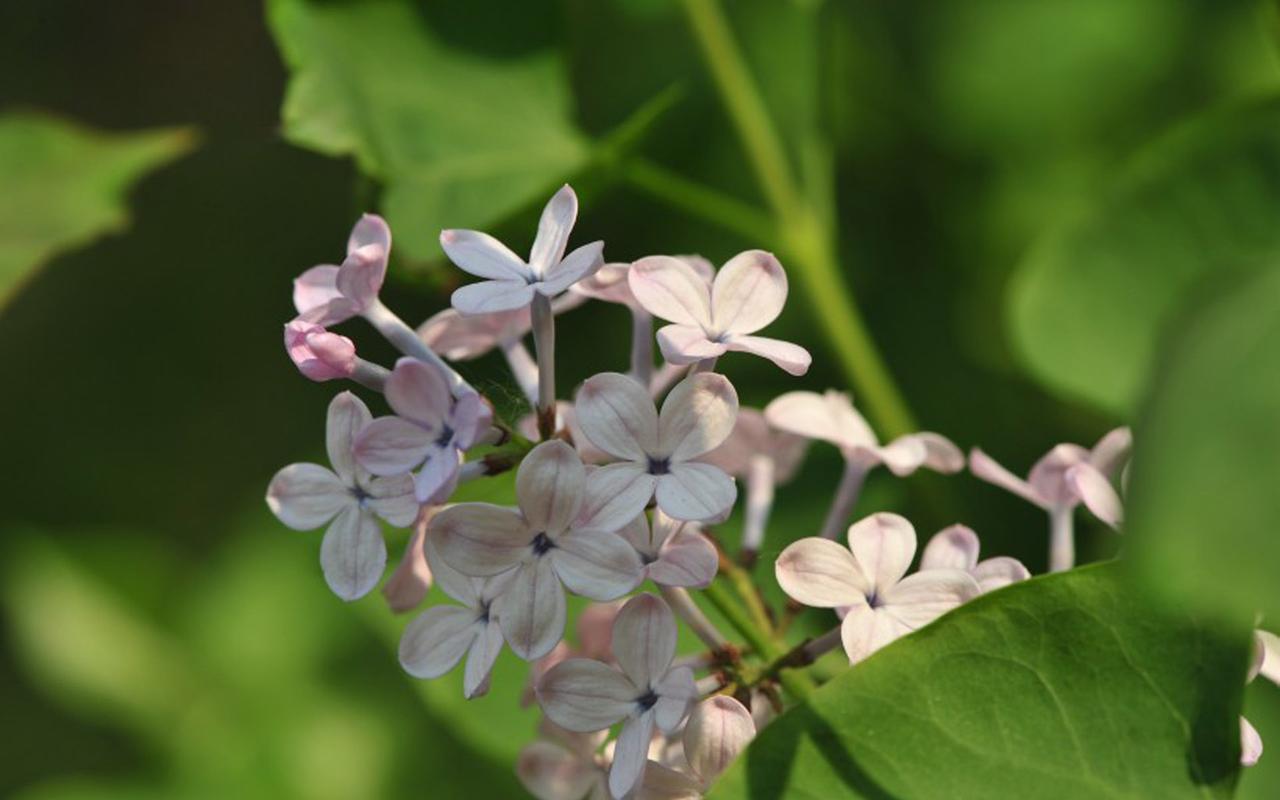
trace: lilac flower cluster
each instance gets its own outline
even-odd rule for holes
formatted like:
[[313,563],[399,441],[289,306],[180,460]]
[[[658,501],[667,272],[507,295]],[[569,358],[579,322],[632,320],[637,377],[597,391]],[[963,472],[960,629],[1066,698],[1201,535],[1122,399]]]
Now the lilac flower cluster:
[[[423,680],[443,676],[462,662],[466,697],[485,694],[495,660],[504,646],[531,664],[528,696],[544,713],[540,738],[523,751],[516,772],[537,798],[697,798],[795,692],[781,690],[778,678],[841,646],[851,664],[978,595],[1030,576],[1025,566],[1008,557],[980,559],[978,536],[957,524],[931,538],[913,575],[917,535],[906,518],[880,512],[849,525],[865,477],[880,464],[899,477],[923,468],[953,474],[966,466],[965,454],[939,433],[920,432],[882,443],[845,393],[790,391],[760,410],[741,408],[734,385],[716,369],[730,352],[760,356],[796,377],[808,371],[810,354],[795,344],[756,335],[781,314],[788,293],[786,272],[773,254],[741,252],[717,271],[701,257],[650,256],[631,263],[604,263],[601,241],[566,252],[578,210],[577,196],[567,185],[548,201],[527,261],[484,232],[446,229],[439,242],[454,264],[481,280],[456,290],[447,309],[413,330],[378,299],[391,249],[391,232],[379,217],[367,214],[354,226],[342,264],[312,267],[294,282],[295,319],[285,326],[285,350],[303,375],[315,381],[347,379],[383,396],[391,414],[377,417],[349,390],[336,395],[329,408],[326,443],[330,466],[292,463],[271,480],[266,502],[284,524],[299,531],[328,526],[319,553],[325,580],[342,600],[360,599],[382,582],[388,558],[380,523],[414,529],[403,559],[382,588],[393,611],[418,607],[433,583],[453,601],[430,606],[405,627],[398,654],[405,671]],[[836,445],[846,465],[819,535],[788,544],[774,563],[778,583],[797,605],[836,609],[839,625],[768,662],[757,648],[753,661],[705,615],[689,591],[707,589],[726,571],[739,578],[763,551],[775,488],[791,480],[813,440]],[[967,461],[974,474],[1024,497],[1049,512],[1054,570],[1072,566],[1072,512],[1080,503],[1118,529],[1123,511],[1113,480],[1127,459],[1130,435],[1123,429],[1107,435],[1092,451],[1061,444],[1019,480],[976,448]],[[591,300],[620,304],[630,311],[633,339],[628,370],[593,375],[566,401],[556,392],[555,316]],[[534,413],[507,421],[452,366],[499,350]],[[360,358],[351,339],[328,330],[362,316],[404,355],[390,369]],[[461,483],[515,468],[516,506],[449,501]],[[720,553],[709,534],[735,507],[740,481],[745,491],[744,530],[737,563]],[[565,643],[568,593],[596,601],[578,619],[576,650]],[[677,655],[678,620],[704,643],[705,652]],[[736,597],[744,605],[761,602],[749,589]],[[659,592],[632,594],[647,583]],[[664,364],[654,366],[656,340]]]

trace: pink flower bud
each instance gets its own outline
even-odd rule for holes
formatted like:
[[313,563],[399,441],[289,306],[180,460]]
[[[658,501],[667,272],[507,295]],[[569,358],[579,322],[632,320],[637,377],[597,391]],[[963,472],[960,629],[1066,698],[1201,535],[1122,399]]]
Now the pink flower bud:
[[356,363],[355,347],[351,339],[329,332],[322,326],[295,319],[285,326],[285,347],[290,357],[303,375],[316,382],[351,377]]

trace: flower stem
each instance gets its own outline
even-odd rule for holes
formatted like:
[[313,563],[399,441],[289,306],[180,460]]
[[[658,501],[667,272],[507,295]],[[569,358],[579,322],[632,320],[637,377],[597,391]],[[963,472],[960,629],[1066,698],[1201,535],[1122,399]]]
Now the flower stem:
[[867,469],[865,465],[852,458],[847,458],[841,480],[839,484],[820,533],[823,538],[835,540],[846,525],[859,497],[866,475]]
[[657,370],[649,384],[650,395],[655,398],[664,393],[669,387],[683,378],[689,370],[688,365],[675,365],[668,362]]
[[[703,595],[713,605],[760,656],[770,662],[784,654],[782,647],[763,631],[758,628],[723,583],[714,582],[702,591]],[[783,672],[778,677],[780,683],[797,698],[802,700],[808,697],[816,687],[808,676],[794,672]]]
[[457,372],[423,342],[416,332],[380,301],[376,301],[371,307],[365,310],[363,316],[394,346],[404,354],[433,365],[441,371],[455,396],[466,393],[475,394],[475,389]]
[[765,533],[774,500],[774,461],[769,455],[753,455],[749,461],[746,479],[746,502],[741,547],[738,554],[738,563],[743,568],[749,570],[754,564],[764,540]]
[[630,158],[622,166],[622,176],[630,185],[675,208],[730,230],[746,238],[772,240],[776,238],[776,225],[768,214],[752,206],[659,165],[640,158]]
[[538,369],[537,365],[520,339],[514,339],[501,343],[501,349],[513,377],[530,404],[536,406],[538,402]]
[[686,589],[661,585],[660,591],[664,599],[680,619],[684,621],[697,636],[714,652],[724,652],[729,642],[696,605]]
[[555,343],[554,318],[549,298],[539,292],[535,292],[531,307],[532,326],[538,370],[537,418],[539,434],[544,441],[550,438],[555,434]]
[[813,663],[824,654],[842,645],[841,625],[836,625],[833,629],[815,638],[808,638],[787,652],[776,658],[764,667],[756,679],[757,683],[766,679],[778,677],[784,669],[805,667]]
[[644,386],[648,386],[652,377],[654,368],[653,359],[653,338],[652,315],[641,309],[631,308],[632,324],[631,375]]
[[367,388],[380,393],[384,393],[386,381],[390,374],[389,370],[382,366],[357,357],[351,380]]
[[1050,523],[1050,543],[1049,566],[1050,573],[1069,570],[1074,566],[1075,558],[1074,535],[1073,526],[1074,510],[1073,506],[1059,506],[1051,509],[1049,513]]

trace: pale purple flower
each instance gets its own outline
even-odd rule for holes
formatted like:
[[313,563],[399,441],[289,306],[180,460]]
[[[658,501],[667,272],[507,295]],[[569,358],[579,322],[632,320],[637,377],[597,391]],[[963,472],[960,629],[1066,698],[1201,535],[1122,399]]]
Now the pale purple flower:
[[622,798],[640,782],[646,766],[654,726],[669,734],[677,729],[697,695],[693,672],[687,667],[672,667],[677,641],[676,621],[666,603],[653,595],[641,594],[631,599],[618,614],[613,627],[612,647],[621,670],[588,659],[569,659],[549,671],[538,685],[538,698],[543,711],[553,722],[570,731],[585,732],[598,731],[622,721],[609,776],[609,788],[614,798]]
[[539,800],[611,800],[608,788],[608,771],[611,760],[610,748],[600,749],[607,737],[607,730],[585,734],[567,731],[544,719],[539,727],[540,738],[522,749],[517,760],[516,773],[525,789]]
[[729,512],[737,495],[733,480],[718,467],[695,460],[721,444],[733,428],[738,406],[736,391],[727,379],[713,372],[691,375],[672,388],[658,412],[647,391],[633,379],[619,373],[602,373],[589,378],[579,390],[575,405],[578,423],[590,443],[620,462],[600,467],[591,474],[591,482],[601,496],[609,498],[610,517],[617,515],[622,521],[630,521],[655,497],[659,508],[674,519],[700,521],[718,519]]
[[645,577],[662,586],[693,588],[704,588],[712,582],[718,570],[718,555],[714,546],[701,532],[697,524],[673,519],[658,509],[654,509],[652,524],[643,512],[620,530],[619,534],[635,548],[645,566]]
[[536,293],[550,298],[556,296],[602,266],[603,243],[598,241],[580,247],[565,256],[565,251],[569,236],[577,217],[578,201],[572,189],[566,184],[550,200],[544,209],[528,261],[523,260],[492,236],[472,230],[444,230],[440,235],[441,245],[452,262],[467,272],[485,280],[458,289],[451,295],[452,306],[463,315],[508,311],[528,306]]
[[[622,305],[634,310],[648,312],[637,298],[631,289],[629,279],[632,264],[624,263],[609,263],[603,265],[597,272],[571,287],[571,293],[580,295],[584,297]],[[673,257],[688,266],[707,287],[709,291],[715,277],[715,267],[708,261],[700,256],[689,255]]]
[[589,496],[585,469],[572,447],[556,439],[536,446],[518,467],[516,482],[518,509],[480,503],[464,503],[447,508],[432,520],[430,537],[446,563],[463,574],[478,577],[493,576],[514,568],[516,577],[498,605],[499,619],[508,644],[519,657],[534,661],[550,652],[563,635],[566,614],[564,588],[599,601],[615,600],[633,589],[641,579],[640,557],[621,537],[600,525],[599,518],[580,519],[579,513]]
[[593,603],[580,613],[575,623],[576,643],[572,646],[562,639],[550,653],[531,664],[528,683],[521,699],[522,708],[529,705],[535,700],[536,685],[546,673],[557,664],[570,658],[578,657],[613,663],[611,640],[612,625],[623,604],[621,600],[602,603]]
[[956,523],[936,533],[925,546],[919,566],[920,571],[936,569],[956,569],[965,571],[974,578],[984,594],[1030,577],[1030,573],[1022,563],[1012,557],[1000,556],[979,561],[980,542],[976,533],[969,527]]
[[673,324],[661,328],[656,336],[665,359],[674,364],[689,364],[718,357],[729,351],[747,352],[766,358],[794,376],[808,371],[812,356],[804,349],[788,342],[752,335],[775,320],[782,311],[788,291],[785,272],[773,254],[752,249],[735,256],[718,272],[710,288],[686,262],[670,256],[653,256],[634,262],[627,276],[632,293],[648,312]]
[[311,380],[319,382],[342,378],[350,378],[355,370],[357,358],[354,344],[349,338],[329,332],[322,326],[299,319],[286,324],[284,331],[284,340],[287,353],[302,374]]
[[321,547],[320,560],[327,583],[340,598],[352,601],[370,592],[382,576],[386,562],[386,548],[377,520],[378,516],[396,528],[410,525],[419,511],[409,475],[374,478],[354,460],[353,442],[372,417],[364,403],[349,392],[342,392],[330,404],[327,417],[326,444],[332,470],[313,463],[295,463],[278,471],[269,485],[266,500],[271,510],[285,525],[296,530],[312,530],[329,523]]
[[391,244],[391,233],[384,220],[377,215],[365,214],[354,226],[348,239],[347,256],[341,266],[321,265],[309,269],[294,281],[293,300],[301,319],[322,326],[330,326],[362,314],[378,302],[378,295],[385,277]]
[[683,733],[683,755],[688,767],[687,773],[650,760],[635,800],[694,800],[701,797],[751,742],[756,733],[756,725],[750,712],[734,698],[724,695],[716,695],[698,704],[690,714]]
[[467,393],[455,399],[445,378],[436,367],[408,356],[398,360],[386,383],[384,396],[396,415],[377,418],[358,437],[355,448],[356,456],[362,466],[378,476],[400,474],[422,467],[415,477],[415,492],[419,501],[425,503],[438,498],[441,489],[456,480],[464,451],[472,447],[491,425],[493,412],[487,402],[477,394]]
[[794,542],[781,553],[775,565],[776,578],[783,589],[794,600],[810,607],[849,607],[842,624],[841,640],[851,663],[858,662],[894,640],[925,625],[950,610],[980,594],[978,583],[966,572],[956,569],[933,569],[906,576],[917,546],[915,530],[907,520],[895,514],[875,513],[848,528],[848,548],[825,538],[811,537]]
[[[1247,680],[1249,683],[1260,674],[1273,683],[1280,686],[1280,638],[1270,632],[1259,629],[1254,631],[1253,656]],[[1242,715],[1240,719],[1241,737],[1241,765],[1252,766],[1262,757],[1263,743],[1258,731]]]

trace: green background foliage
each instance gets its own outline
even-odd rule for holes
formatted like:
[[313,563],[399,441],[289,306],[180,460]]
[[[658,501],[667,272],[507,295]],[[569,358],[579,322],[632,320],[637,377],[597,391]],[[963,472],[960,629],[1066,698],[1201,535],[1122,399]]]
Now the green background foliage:
[[[658,0],[527,2],[280,0],[194,4],[16,0],[0,9],[0,364],[0,443],[8,457],[1,506],[0,794],[25,798],[518,796],[511,760],[537,721],[517,704],[524,667],[504,655],[489,698],[463,703],[456,677],[421,684],[400,672],[394,646],[403,624],[376,595],[345,606],[326,591],[316,562],[320,536],[284,530],[263,507],[262,490],[279,465],[321,457],[324,407],[334,388],[303,381],[279,351],[293,275],[336,257],[358,212],[381,209],[396,232],[387,302],[414,323],[442,307],[459,278],[434,242],[440,227],[481,227],[522,250],[546,194],[571,179],[583,199],[580,240],[604,238],[610,260],[697,251],[719,263],[748,246],[775,248],[792,274],[792,301],[770,333],[810,347],[815,369],[800,381],[742,355],[722,362],[746,402],[758,406],[788,388],[853,387],[860,403],[880,403],[846,310],[855,307],[915,420],[1022,471],[1057,441],[1091,442],[1117,423],[1137,429],[1127,570],[1091,569],[988,597],[821,689],[830,703],[779,721],[718,795],[768,797],[776,779],[817,797],[848,755],[866,796],[928,796],[940,785],[988,796],[1039,769],[1057,790],[1074,752],[1100,776],[1093,789],[1117,797],[1206,793],[1271,798],[1280,779],[1274,753],[1237,778],[1231,768],[1242,661],[1238,641],[1256,609],[1280,615],[1274,530],[1280,397],[1275,219],[1279,219],[1277,14],[1265,1],[945,0],[933,4],[756,0],[728,3],[727,21],[775,130],[781,185],[769,190],[768,147],[745,146],[685,10],[705,3]],[[924,536],[956,520],[977,528],[986,555],[1008,553],[1044,570],[1044,515],[974,478],[873,477],[859,509],[905,512]],[[797,480],[783,489],[756,577],[776,603],[771,557],[818,526],[839,473],[835,454],[817,445]],[[628,325],[622,308],[587,306],[559,319],[561,394],[590,374],[626,363]],[[1260,680],[1247,689],[1244,710],[1265,738],[1280,742],[1280,691]],[[499,359],[488,357],[463,368],[503,409],[519,404]],[[1085,561],[1115,555],[1121,541],[1081,514],[1078,541]],[[1033,666],[992,688],[978,661],[1012,656]],[[388,364],[394,354],[358,321],[348,329],[365,357]],[[798,620],[794,638],[829,627],[829,615],[812,611]],[[837,730],[840,758],[813,743],[820,727]],[[1067,723],[1058,730],[1044,688],[1057,692]],[[1078,753],[1053,732],[1090,734]],[[1203,769],[1176,771],[1191,747]],[[504,482],[470,491],[510,497]],[[717,532],[732,544],[736,518]]]

